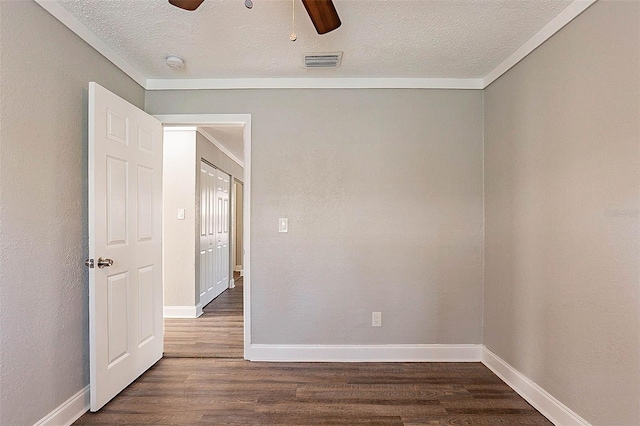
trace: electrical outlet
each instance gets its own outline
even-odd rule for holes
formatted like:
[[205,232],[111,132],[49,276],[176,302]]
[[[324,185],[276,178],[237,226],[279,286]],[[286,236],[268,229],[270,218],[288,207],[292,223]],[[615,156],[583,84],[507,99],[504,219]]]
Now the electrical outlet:
[[381,312],[372,312],[372,326],[375,327],[381,327],[382,324],[380,323],[382,322],[381,317]]

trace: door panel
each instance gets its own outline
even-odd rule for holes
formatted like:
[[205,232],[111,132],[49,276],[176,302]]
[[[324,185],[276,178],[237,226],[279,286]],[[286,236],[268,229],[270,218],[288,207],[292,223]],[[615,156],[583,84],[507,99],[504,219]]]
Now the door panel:
[[138,164],[137,179],[137,192],[138,196],[137,205],[137,228],[138,242],[148,241],[152,241],[153,229],[153,170]]
[[109,156],[107,158],[107,201],[106,199],[108,214],[107,218],[108,234],[108,245],[126,244],[127,240],[127,198],[128,176],[128,165],[127,161],[120,158],[116,158]]
[[[163,344],[162,301],[162,250],[161,241],[162,219],[162,127],[159,121],[95,83],[89,84],[89,253],[95,267],[89,269],[90,376],[91,410],[95,412],[162,357]],[[110,259],[114,262],[99,269],[98,258]]]
[[128,341],[128,326],[127,315],[122,315],[120,311],[122,306],[127,306],[128,302],[129,282],[127,273],[121,273],[107,278],[108,294],[108,362],[110,368],[116,362],[129,354]]
[[217,296],[229,287],[230,253],[229,223],[230,211],[229,197],[230,193],[230,176],[222,171],[216,170],[216,192],[215,194],[217,202],[216,221],[216,250],[217,254],[216,271],[216,279],[215,292]]
[[201,212],[200,221],[200,305],[203,307],[211,301],[217,294],[214,293],[215,281],[214,282],[215,258],[216,254],[214,248],[215,234],[214,230],[215,218],[215,195],[214,180],[216,172],[214,168],[201,161],[200,186],[200,210]]
[[154,337],[154,326],[153,303],[154,297],[153,274],[154,276],[153,266],[147,266],[138,269],[138,275],[139,287],[138,285],[139,295],[138,300],[140,313],[139,320],[138,347],[144,345]]

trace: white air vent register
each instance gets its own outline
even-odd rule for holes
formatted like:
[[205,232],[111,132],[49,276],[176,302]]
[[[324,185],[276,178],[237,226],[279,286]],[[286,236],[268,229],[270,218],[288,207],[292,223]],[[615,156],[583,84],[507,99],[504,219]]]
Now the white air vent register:
[[332,53],[321,53],[305,54],[303,57],[304,60],[303,65],[306,68],[336,68],[340,66],[342,58],[342,52],[334,52]]

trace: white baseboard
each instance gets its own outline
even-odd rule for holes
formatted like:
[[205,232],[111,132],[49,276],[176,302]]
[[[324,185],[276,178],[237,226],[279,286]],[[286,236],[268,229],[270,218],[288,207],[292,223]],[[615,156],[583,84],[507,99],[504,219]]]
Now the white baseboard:
[[[394,345],[275,345],[251,344],[247,359],[252,361],[321,362],[482,362],[508,385],[554,424],[564,426],[591,426],[589,423],[542,388],[485,347],[479,344],[440,345],[436,344]],[[69,426],[89,410],[90,399],[89,386],[81,390],[36,423],[34,426]],[[165,318],[195,318],[198,311],[202,314],[202,306],[192,306],[164,307]]]
[[251,344],[246,358],[252,361],[293,362],[480,362],[482,352],[482,344],[456,344],[450,345],[428,344],[372,345],[279,345]]
[[90,395],[89,386],[86,387],[74,395],[50,413],[37,422],[34,426],[69,426],[89,410],[90,404]]
[[195,306],[164,306],[164,318],[198,318],[202,313],[202,306],[199,304]]
[[235,265],[234,270],[235,272],[239,272],[242,271],[242,266],[240,265]]
[[230,279],[229,283],[229,287],[230,289],[235,288],[235,281],[234,279]]
[[534,382],[515,369],[506,362],[485,347],[482,348],[482,362],[508,385],[555,425],[568,426],[590,426],[590,424]]

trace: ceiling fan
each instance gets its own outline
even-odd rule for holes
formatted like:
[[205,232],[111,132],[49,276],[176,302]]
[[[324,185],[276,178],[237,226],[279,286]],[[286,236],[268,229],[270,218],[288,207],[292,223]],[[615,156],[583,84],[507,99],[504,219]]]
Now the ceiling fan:
[[[341,26],[341,22],[334,5],[332,0],[302,0],[306,10],[318,34],[324,34],[334,30]],[[204,0],[169,0],[169,3],[181,9],[192,11],[197,9]]]

